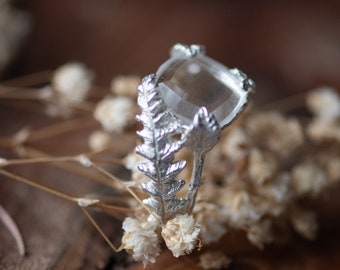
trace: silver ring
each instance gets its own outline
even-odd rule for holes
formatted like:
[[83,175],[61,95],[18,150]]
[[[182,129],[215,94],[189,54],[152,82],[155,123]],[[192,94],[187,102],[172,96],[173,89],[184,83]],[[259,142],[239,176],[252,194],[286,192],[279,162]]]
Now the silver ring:
[[[142,188],[150,197],[143,201],[161,220],[163,224],[178,214],[191,213],[200,184],[205,154],[218,142],[221,130],[230,124],[242,111],[247,103],[248,94],[255,88],[254,82],[238,69],[229,69],[220,63],[206,56],[204,47],[200,45],[189,45],[177,44],[172,47],[170,58],[162,64],[156,73],[146,76],[138,88],[138,104],[142,112],[136,117],[143,125],[143,129],[136,133],[145,141],[136,147],[136,152],[147,160],[138,163],[138,169],[148,177],[149,181],[142,183]],[[187,182],[174,179],[186,166],[186,160],[175,161],[174,156],[184,145],[193,151],[194,164],[187,194],[185,198],[177,198],[176,194]]]

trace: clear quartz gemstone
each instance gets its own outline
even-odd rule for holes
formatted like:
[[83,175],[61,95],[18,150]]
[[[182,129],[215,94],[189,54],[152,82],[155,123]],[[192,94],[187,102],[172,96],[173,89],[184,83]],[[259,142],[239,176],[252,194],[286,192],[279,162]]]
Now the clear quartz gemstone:
[[182,56],[172,57],[159,68],[156,74],[156,81],[163,100],[176,116],[182,121],[184,125],[190,125],[196,113],[200,107],[206,107],[211,114],[212,112],[222,128],[229,124],[242,110],[247,101],[249,87],[245,86],[254,83],[241,72],[236,69],[230,70],[221,64],[202,54],[198,54],[188,57]]

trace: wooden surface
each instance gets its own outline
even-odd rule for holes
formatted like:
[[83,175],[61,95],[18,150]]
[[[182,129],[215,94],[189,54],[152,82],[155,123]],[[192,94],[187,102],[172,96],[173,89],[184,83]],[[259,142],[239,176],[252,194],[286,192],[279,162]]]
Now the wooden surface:
[[[268,101],[296,92],[301,92],[320,85],[331,85],[340,88],[340,5],[338,1],[313,1],[297,4],[293,1],[227,1],[147,1],[122,1],[64,0],[54,1],[34,0],[21,1],[17,4],[28,10],[32,17],[32,30],[18,57],[4,76],[8,78],[41,70],[52,69],[70,60],[83,61],[97,73],[96,85],[107,85],[115,75],[124,74],[144,75],[153,72],[167,57],[170,46],[176,42],[205,44],[209,55],[229,66],[241,68],[257,82],[258,90],[254,98],[259,106]],[[85,217],[79,208],[71,203],[22,184],[0,177],[0,201],[17,223],[23,235],[27,248],[27,254],[23,259],[19,256],[13,240],[4,227],[0,224],[0,269],[115,269],[125,257],[124,253],[114,254]],[[319,200],[312,202],[320,214],[321,224],[321,233],[318,241],[311,243],[297,238],[287,247],[267,247],[263,253],[241,242],[241,249],[234,254],[237,259],[230,269],[340,269],[340,240],[338,234],[340,223],[338,216],[340,189],[336,188],[328,192]],[[39,179],[63,189],[82,194],[104,191],[101,186],[51,167],[26,166],[14,169],[19,173]],[[0,113],[1,136],[12,134],[20,127],[41,121],[35,114],[28,114],[20,110],[13,110],[1,103]],[[115,242],[120,224],[110,217],[96,216],[105,230]],[[159,264],[150,269],[172,265],[176,265],[176,260],[162,253]],[[220,243],[229,249],[234,242],[237,246],[238,238]],[[70,138],[62,142],[71,145],[79,140]],[[8,154],[7,150],[1,151],[0,156]]]

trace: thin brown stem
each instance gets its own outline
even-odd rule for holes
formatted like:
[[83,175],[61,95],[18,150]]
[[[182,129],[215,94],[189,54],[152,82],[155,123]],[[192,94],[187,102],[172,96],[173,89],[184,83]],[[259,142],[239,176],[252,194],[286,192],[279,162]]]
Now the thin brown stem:
[[48,138],[54,136],[77,130],[81,128],[86,128],[92,126],[96,123],[93,118],[89,117],[85,117],[85,118],[78,119],[74,119],[66,121],[49,126],[31,132],[28,141],[35,141]]
[[1,174],[10,178],[26,184],[44,191],[64,199],[69,200],[67,201],[77,202],[78,198],[75,197],[67,194],[63,192],[57,190],[47,186],[33,181],[24,177],[17,175],[5,170],[1,169],[0,170],[0,174]]
[[50,70],[46,70],[27,75],[4,81],[2,81],[2,84],[8,86],[12,86],[21,87],[35,85],[49,82],[51,80],[53,73],[54,72]]
[[112,242],[111,242],[107,236],[103,231],[98,224],[89,213],[86,208],[82,207],[81,208],[82,210],[87,217],[91,222],[93,225],[101,235],[103,238],[111,248],[113,250],[116,252],[118,252],[122,250],[122,248],[116,248]]
[[0,164],[0,167],[8,166],[13,165],[34,164],[37,163],[42,163],[59,162],[72,161],[76,161],[76,158],[78,157],[72,156],[64,156],[62,157],[39,157],[35,158],[19,159],[7,160],[2,164]]
[[98,209],[102,212],[114,217],[120,220],[122,220],[128,215],[130,215],[134,213],[134,210],[130,208],[112,205],[107,204],[103,203],[95,203],[95,204],[88,206],[94,209]]
[[93,167],[107,177],[112,180],[116,183],[120,185],[136,199],[147,211],[149,213],[152,215],[154,215],[153,214],[149,208],[145,206],[145,205],[135,192],[127,185],[122,182],[121,179],[120,179],[113,175],[109,173],[109,172],[93,163],[92,166]]
[[[114,185],[109,181],[105,178],[101,177],[99,177],[99,175],[94,173],[94,171],[84,170],[84,168],[82,165],[76,166],[75,164],[61,163],[52,163],[53,166],[57,167],[70,172],[74,173],[87,179],[91,179],[97,182],[110,187],[114,187]],[[28,156],[35,157],[50,157],[49,155],[43,152],[38,150],[31,147],[25,147]],[[78,156],[77,156],[77,162],[78,160]]]

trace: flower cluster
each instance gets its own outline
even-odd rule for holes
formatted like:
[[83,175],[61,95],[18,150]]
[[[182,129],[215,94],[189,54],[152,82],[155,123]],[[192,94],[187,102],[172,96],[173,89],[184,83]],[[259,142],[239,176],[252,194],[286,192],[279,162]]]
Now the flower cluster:
[[143,261],[144,266],[149,262],[154,263],[156,258],[160,252],[160,235],[162,236],[167,246],[172,252],[175,257],[191,253],[193,249],[197,246],[198,238],[200,227],[192,216],[186,214],[184,215],[179,215],[169,221],[160,227],[160,222],[151,215],[145,219],[145,216],[137,218],[132,218],[128,217],[124,220],[123,225],[124,234],[122,240],[122,245],[121,247],[131,253],[133,257],[136,261]]
[[125,233],[122,239],[122,248],[133,254],[133,258],[137,261],[143,261],[144,265],[148,262],[154,263],[156,258],[160,252],[159,240],[158,235],[156,231],[159,225],[157,221],[152,217],[154,216],[149,216],[146,220],[141,218],[140,219],[127,217],[123,223],[122,227]]
[[[308,196],[317,196],[322,191],[334,183],[340,181],[340,162],[339,117],[340,99],[336,92],[328,88],[324,88],[315,92],[311,92],[307,97],[307,106],[312,114],[311,120],[300,122],[298,117],[291,115],[286,115],[276,111],[248,111],[241,118],[222,134],[220,142],[208,155],[204,170],[204,181],[200,190],[192,215],[180,215],[162,225],[161,234],[167,246],[176,257],[190,252],[197,244],[198,236],[205,245],[217,241],[225,234],[234,229],[239,230],[244,230],[250,242],[260,248],[266,244],[280,239],[284,236],[275,234],[279,226],[281,234],[283,228],[287,228],[287,234],[293,229],[305,239],[315,239],[318,229],[317,216],[313,211],[300,205],[300,198]],[[137,160],[131,155],[125,159],[128,168],[132,170],[132,178],[136,183],[141,181],[141,177],[136,170]],[[190,162],[181,175],[189,175],[191,165]],[[179,153],[180,158],[186,157],[186,149]],[[315,134],[315,125],[319,125],[321,133]],[[327,126],[327,130],[320,127]]]
[[175,257],[179,257],[179,256],[191,253],[193,249],[197,246],[198,236],[200,231],[200,227],[195,220],[191,215],[183,214],[184,215],[179,215],[172,219],[167,222],[162,228],[162,235],[168,248],[170,249]]
[[[307,97],[307,103],[308,107],[314,115],[310,121],[302,124],[297,117],[284,115],[278,112],[252,112],[245,115],[222,135],[221,142],[211,155],[212,161],[207,163],[205,170],[206,174],[218,175],[212,179],[216,184],[209,184],[209,190],[203,186],[201,190],[203,203],[208,204],[211,208],[205,215],[200,201],[196,204],[195,213],[199,219],[201,227],[201,236],[206,244],[217,239],[216,234],[223,234],[222,228],[241,229],[246,231],[249,241],[261,248],[267,242],[275,241],[275,226],[290,222],[293,229],[305,238],[312,239],[316,236],[318,226],[316,215],[310,209],[305,209],[299,205],[299,199],[303,196],[315,196],[335,182],[340,180],[340,165],[339,117],[340,99],[336,92],[328,88],[324,88],[311,92]],[[203,230],[210,227],[211,214],[215,216],[215,230]],[[316,126],[320,127],[319,133],[311,132],[317,130]],[[327,129],[321,128],[327,125]]]
[[52,79],[52,88],[55,92],[56,96],[60,99],[60,102],[66,103],[75,103],[83,101],[86,97],[91,87],[91,82],[93,78],[92,72],[87,69],[84,64],[75,62],[71,62],[66,64],[59,67],[55,72]]
[[50,85],[45,86],[40,92],[40,98],[49,101],[46,111],[47,115],[54,117],[57,116],[62,116],[66,118],[70,117],[72,114],[72,107],[82,103],[86,98],[91,88],[94,75],[84,64],[77,62],[70,62],[59,67],[53,74]]
[[[97,145],[103,146],[105,144],[104,140],[109,137],[108,133],[113,132],[121,133],[125,131],[127,127],[131,127],[134,123],[135,116],[137,112],[136,103],[136,99],[137,93],[136,89],[139,82],[140,82],[140,78],[136,76],[118,76],[112,80],[111,86],[111,90],[112,94],[107,96],[96,105],[94,112],[94,118],[100,123],[104,130],[102,132],[100,136],[96,136],[97,141]],[[99,142],[101,137],[103,139],[102,143]],[[108,134],[105,136],[102,134]]]

